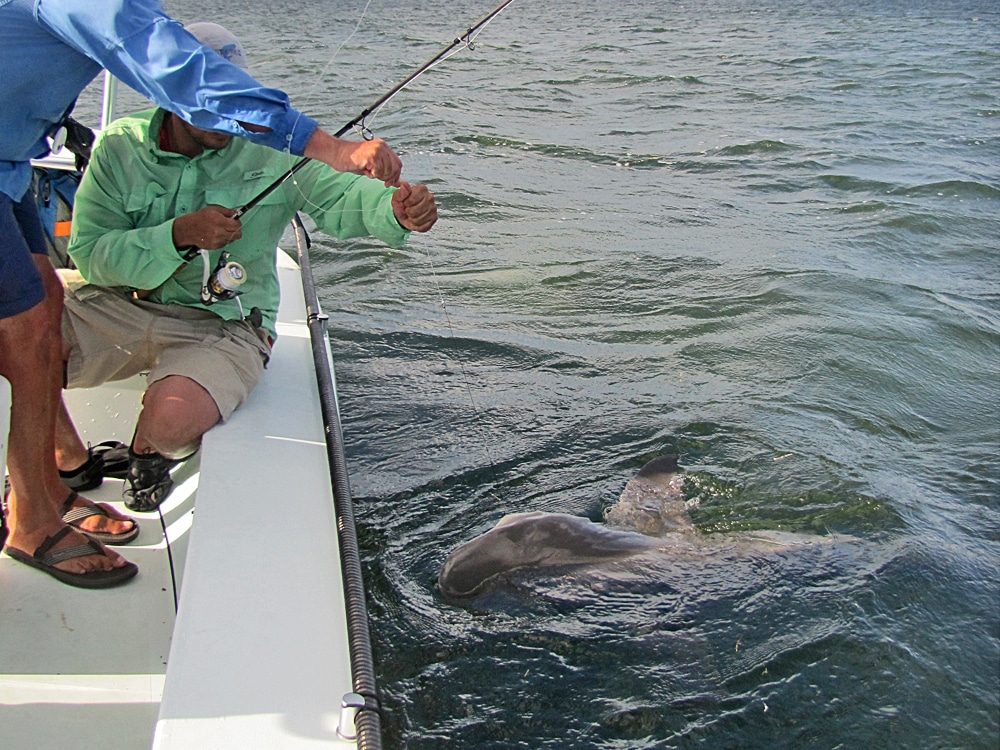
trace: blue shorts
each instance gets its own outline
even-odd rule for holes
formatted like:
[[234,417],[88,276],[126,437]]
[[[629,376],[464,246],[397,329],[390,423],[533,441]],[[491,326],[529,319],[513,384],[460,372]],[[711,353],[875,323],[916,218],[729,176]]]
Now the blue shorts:
[[44,285],[31,256],[35,254],[46,255],[48,251],[33,193],[29,189],[20,201],[15,201],[0,191],[0,319],[14,316],[28,310],[41,302],[45,294]]

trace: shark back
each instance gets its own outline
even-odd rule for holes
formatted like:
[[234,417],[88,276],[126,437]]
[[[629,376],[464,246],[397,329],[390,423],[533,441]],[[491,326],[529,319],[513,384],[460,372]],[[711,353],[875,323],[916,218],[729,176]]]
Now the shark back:
[[464,597],[476,594],[492,579],[504,573],[527,567],[550,567],[591,563],[620,558],[659,546],[659,542],[641,534],[610,528],[573,515],[554,513],[530,512],[505,516],[493,529],[454,550],[443,563],[438,581],[441,592],[448,597]]

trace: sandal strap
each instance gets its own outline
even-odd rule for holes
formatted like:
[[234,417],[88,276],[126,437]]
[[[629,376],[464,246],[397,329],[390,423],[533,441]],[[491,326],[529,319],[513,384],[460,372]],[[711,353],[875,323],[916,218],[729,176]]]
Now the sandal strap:
[[97,554],[104,555],[103,550],[94,542],[91,540],[86,543],[50,553],[39,560],[44,564],[50,566],[75,558]]
[[41,559],[56,544],[64,538],[67,534],[71,533],[75,530],[68,526],[65,526],[57,532],[47,537],[34,552],[34,557]]
[[[71,508],[78,495],[74,490],[60,509],[62,520],[90,537],[94,537],[98,532],[89,531],[79,528],[78,523],[88,518],[96,516],[112,519],[112,517],[105,508],[97,504],[85,505],[78,508]],[[102,541],[117,539],[126,534],[130,533],[131,529],[120,534],[113,534],[104,531],[107,537],[97,537]],[[130,521],[133,529],[138,528],[134,519],[113,519],[123,521]]]
[[127,449],[127,445],[119,441],[109,440],[97,444],[88,448],[91,453],[101,453],[113,450]]
[[96,554],[104,554],[104,550],[93,540],[88,539],[86,543],[53,552],[52,548],[67,535],[75,531],[71,526],[65,526],[59,531],[47,537],[35,551],[33,557],[44,565],[50,566],[76,558]]
[[69,524],[74,524],[87,518],[94,516],[98,516],[110,518],[109,513],[102,507],[96,504],[86,505],[76,508],[72,508],[73,504],[79,496],[76,491],[71,491],[69,497],[60,509],[61,516],[63,521]]
[[87,518],[94,516],[109,516],[106,511],[98,506],[93,505],[91,506],[83,506],[79,508],[73,509],[63,514],[61,519],[68,524],[75,524]]
[[73,505],[79,496],[75,490],[71,490],[67,498],[67,499],[61,507],[59,512],[63,517],[71,511]]

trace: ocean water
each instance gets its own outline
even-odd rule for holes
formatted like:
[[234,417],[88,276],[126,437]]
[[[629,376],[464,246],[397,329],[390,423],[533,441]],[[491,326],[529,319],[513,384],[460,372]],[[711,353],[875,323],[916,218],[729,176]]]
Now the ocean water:
[[[399,149],[406,179],[431,186],[441,211],[438,226],[395,252],[370,241],[340,242],[314,234],[313,261],[331,331],[384,706],[387,748],[998,748],[1000,728],[1000,8],[986,0],[806,0],[588,3],[517,0],[474,44],[425,75],[376,115],[370,129]],[[471,0],[444,3],[170,0],[165,6],[182,20],[221,20],[243,39],[253,69],[334,130],[493,8]],[[646,460],[671,451],[680,455],[693,521],[711,539],[762,528],[817,534],[830,543],[804,552],[646,556],[601,568],[512,575],[475,602],[447,603],[435,586],[446,553],[514,511],[549,510],[599,518]]]

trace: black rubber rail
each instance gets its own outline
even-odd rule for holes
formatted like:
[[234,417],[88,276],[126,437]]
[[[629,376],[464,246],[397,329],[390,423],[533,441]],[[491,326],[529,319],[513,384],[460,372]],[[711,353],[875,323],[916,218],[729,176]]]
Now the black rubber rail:
[[293,223],[316,374],[325,429],[325,439],[332,483],[346,605],[350,658],[354,693],[361,699],[355,722],[359,750],[381,750],[381,709],[376,682],[364,586],[355,523],[354,507],[348,477],[332,359],[329,346],[327,319],[320,310],[308,252],[308,239],[300,218],[296,215]]

